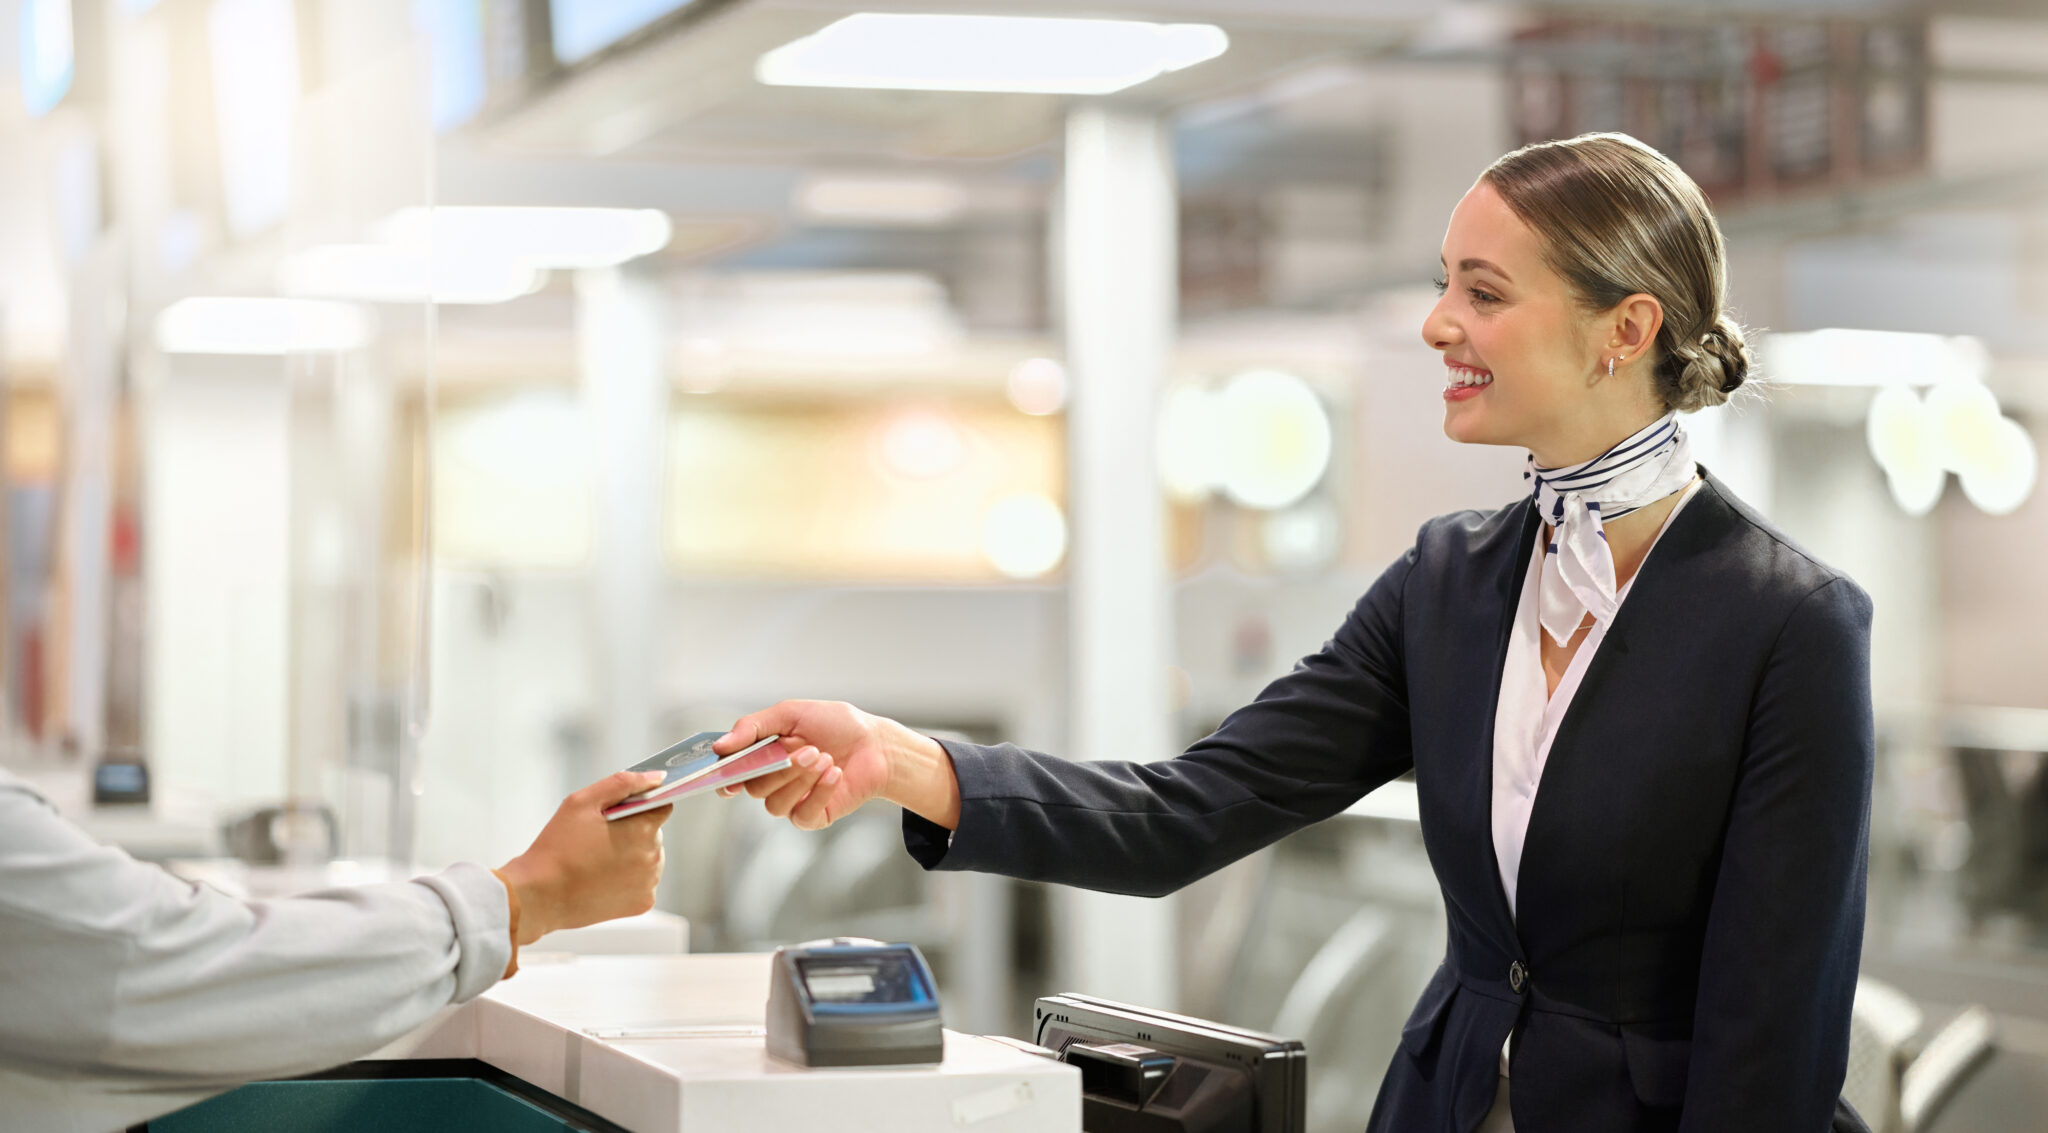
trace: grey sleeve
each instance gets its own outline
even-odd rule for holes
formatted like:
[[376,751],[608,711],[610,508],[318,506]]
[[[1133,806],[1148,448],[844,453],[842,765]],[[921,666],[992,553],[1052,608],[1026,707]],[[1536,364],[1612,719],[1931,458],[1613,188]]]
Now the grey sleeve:
[[500,882],[481,866],[463,865],[409,882],[344,889],[279,900],[245,902],[95,843],[19,782],[0,773],[0,1071],[94,1088],[148,1091],[219,1087],[254,1078],[299,1074],[366,1055],[421,1023],[440,1007],[475,997],[498,979],[510,957],[508,896]]

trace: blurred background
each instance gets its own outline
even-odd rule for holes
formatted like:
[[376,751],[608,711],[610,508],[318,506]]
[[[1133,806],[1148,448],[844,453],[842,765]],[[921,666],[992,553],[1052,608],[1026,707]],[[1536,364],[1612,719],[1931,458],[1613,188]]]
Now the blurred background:
[[[1669,153],[1711,194],[1730,241],[1733,306],[1760,343],[1769,385],[1689,421],[1703,465],[1874,596],[1879,754],[1856,1095],[1901,1128],[2039,1129],[2048,1077],[2048,508],[2036,484],[2048,414],[2048,10],[2037,0],[1429,3],[1422,0],[1117,0],[1015,3],[793,0],[0,0],[0,758],[100,837],[232,889],[277,891],[517,854],[568,789],[783,697],[842,698],[929,731],[1095,758],[1168,757],[1319,645],[1429,515],[1513,501],[1521,452],[1459,448],[1441,436],[1440,362],[1418,335],[1449,210],[1488,162],[1521,142],[1622,129]],[[1167,901],[1108,898],[915,869],[885,805],[819,834],[799,834],[748,805],[693,799],[671,819],[662,905],[697,951],[750,950],[840,932],[919,942],[936,966],[954,1028],[1020,1034],[1037,995],[1084,990],[1307,1039],[1314,1129],[1360,1127],[1408,1006],[1442,954],[1442,911],[1400,783]],[[1944,1054],[1967,1070],[1944,1108],[1910,1066]],[[1956,1054],[1952,1018],[1985,1005],[1997,1037]],[[957,17],[1074,17],[995,26]]]

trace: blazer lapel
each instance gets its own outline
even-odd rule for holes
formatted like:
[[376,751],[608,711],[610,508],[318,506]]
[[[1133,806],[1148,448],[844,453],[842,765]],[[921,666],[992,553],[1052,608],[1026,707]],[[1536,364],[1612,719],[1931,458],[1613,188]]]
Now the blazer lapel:
[[1495,582],[1499,613],[1489,651],[1481,658],[1490,692],[1483,700],[1484,716],[1478,742],[1468,749],[1482,762],[1483,773],[1464,777],[1479,787],[1479,796],[1466,802],[1481,819],[1478,825],[1485,845],[1486,889],[1491,893],[1490,918],[1507,955],[1518,951],[1515,918],[1500,879],[1499,861],[1492,837],[1491,811],[1493,788],[1496,721],[1505,660],[1540,520],[1535,506],[1520,507],[1521,522],[1503,525],[1514,533],[1511,546],[1493,551],[1497,559],[1486,572]]

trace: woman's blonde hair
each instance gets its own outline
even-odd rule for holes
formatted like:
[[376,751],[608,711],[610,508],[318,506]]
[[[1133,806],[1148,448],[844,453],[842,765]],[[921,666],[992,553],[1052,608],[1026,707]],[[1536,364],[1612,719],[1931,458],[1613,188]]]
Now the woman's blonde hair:
[[1631,294],[1644,293],[1659,299],[1664,311],[1653,382],[1667,410],[1693,411],[1721,404],[1747,379],[1753,360],[1741,327],[1725,313],[1726,267],[1722,235],[1703,193],[1688,175],[1658,151],[1623,133],[1593,133],[1521,147],[1497,160],[1482,176],[1544,243],[1546,260],[1591,311],[1610,310]]

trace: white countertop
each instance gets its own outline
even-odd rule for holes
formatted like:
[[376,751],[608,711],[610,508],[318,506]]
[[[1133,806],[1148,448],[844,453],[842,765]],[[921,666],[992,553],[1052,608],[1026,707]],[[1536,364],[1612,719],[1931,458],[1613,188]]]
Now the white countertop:
[[66,817],[98,841],[118,846],[142,860],[160,861],[172,858],[214,855],[221,852],[221,840],[214,808],[204,799],[155,782],[152,803],[95,806],[92,801],[92,768],[84,761],[37,761],[7,769],[32,787]]
[[761,953],[672,956],[594,956],[523,959],[519,974],[383,1052],[382,1057],[479,1059],[639,1133],[819,1129],[843,1133],[914,1133],[919,1130],[968,1130],[974,1133],[1079,1133],[1081,1102],[1078,1071],[985,1038],[948,1032],[940,1066],[804,1069],[768,1057],[763,1032],[770,957]]

